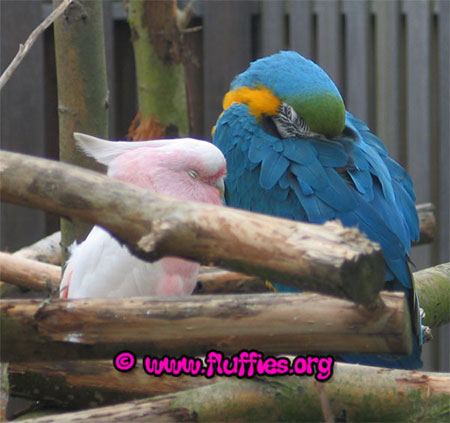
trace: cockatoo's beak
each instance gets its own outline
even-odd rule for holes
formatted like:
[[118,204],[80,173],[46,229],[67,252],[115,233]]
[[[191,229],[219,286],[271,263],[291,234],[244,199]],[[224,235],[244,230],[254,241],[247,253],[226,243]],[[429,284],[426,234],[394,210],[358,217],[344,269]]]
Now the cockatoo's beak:
[[224,177],[223,177],[218,180],[217,181],[217,182],[213,184],[219,191],[221,195],[222,198],[224,195],[225,188],[224,183]]

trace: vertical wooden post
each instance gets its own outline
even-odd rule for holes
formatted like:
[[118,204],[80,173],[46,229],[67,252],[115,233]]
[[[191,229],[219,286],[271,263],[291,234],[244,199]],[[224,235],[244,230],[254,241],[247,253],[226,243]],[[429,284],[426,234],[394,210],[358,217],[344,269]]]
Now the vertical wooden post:
[[[93,169],[101,170],[100,165],[84,156],[76,147],[73,137],[73,132],[77,131],[108,138],[108,113],[109,103],[107,83],[103,25],[103,3],[99,0],[78,0],[69,7],[63,16],[55,22],[55,49],[57,72],[60,151],[60,160]],[[91,227],[77,220],[69,221],[63,218],[61,222],[63,261],[66,256],[66,249],[73,241],[82,239]],[[54,5],[59,4],[60,0],[54,0]]]
[[189,134],[189,124],[183,59],[184,52],[182,31],[177,24],[177,6],[174,0],[167,1],[151,0],[133,0],[126,3],[135,57],[139,111],[129,131],[129,138],[137,140],[185,136]]

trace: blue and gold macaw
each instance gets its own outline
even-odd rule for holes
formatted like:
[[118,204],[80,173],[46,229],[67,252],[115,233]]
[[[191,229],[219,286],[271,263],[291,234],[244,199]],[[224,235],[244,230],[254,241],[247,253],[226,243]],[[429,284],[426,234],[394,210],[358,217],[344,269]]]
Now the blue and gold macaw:
[[[320,223],[337,218],[346,226],[358,228],[382,247],[386,266],[386,289],[405,291],[414,315],[416,336],[412,356],[378,356],[346,355],[341,358],[346,361],[387,367],[416,368],[421,367],[420,352],[422,334],[419,310],[408,263],[408,254],[412,241],[419,238],[419,226],[412,181],[404,169],[389,157],[385,145],[369,129],[366,124],[347,112],[342,98],[336,86],[322,68],[293,51],[284,51],[253,62],[247,70],[235,78],[223,101],[223,112],[219,118],[213,133],[213,141],[223,152],[227,160],[228,173],[225,198],[227,205],[256,212],[312,223]],[[276,285],[279,290],[288,291],[292,289]]]

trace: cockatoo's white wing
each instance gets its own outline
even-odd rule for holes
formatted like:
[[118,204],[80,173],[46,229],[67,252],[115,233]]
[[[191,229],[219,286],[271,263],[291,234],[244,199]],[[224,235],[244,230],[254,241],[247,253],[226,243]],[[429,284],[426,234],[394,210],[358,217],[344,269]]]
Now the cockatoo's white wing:
[[145,262],[132,255],[126,247],[122,245],[106,231],[96,225],[87,238],[82,244],[72,247],[71,256],[67,264],[60,290],[62,298],[110,297],[148,296],[157,295],[189,295],[195,286],[198,272],[198,264],[177,258],[165,258],[152,263]]

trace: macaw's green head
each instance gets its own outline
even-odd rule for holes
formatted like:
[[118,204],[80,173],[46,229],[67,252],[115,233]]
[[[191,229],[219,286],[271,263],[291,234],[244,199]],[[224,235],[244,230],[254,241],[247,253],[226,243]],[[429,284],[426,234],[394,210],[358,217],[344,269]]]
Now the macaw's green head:
[[299,136],[315,136],[319,135],[328,138],[332,138],[341,134],[345,126],[345,106],[341,96],[336,86],[324,70],[313,62],[292,51],[284,51],[253,62],[247,70],[235,78],[231,85],[231,89],[224,98],[224,111],[234,102],[246,104],[251,112],[258,120],[262,121],[268,118],[273,122],[279,135],[283,138]]

